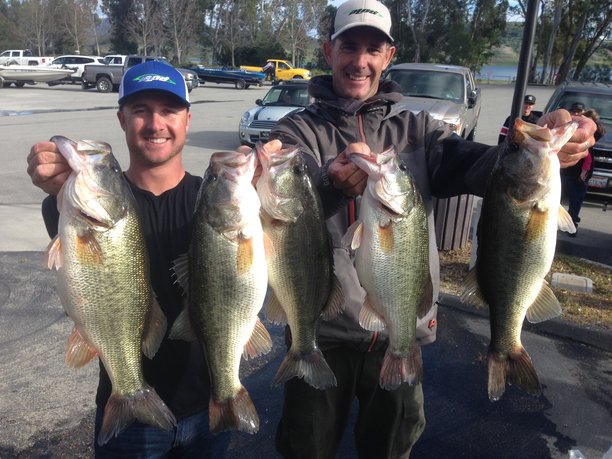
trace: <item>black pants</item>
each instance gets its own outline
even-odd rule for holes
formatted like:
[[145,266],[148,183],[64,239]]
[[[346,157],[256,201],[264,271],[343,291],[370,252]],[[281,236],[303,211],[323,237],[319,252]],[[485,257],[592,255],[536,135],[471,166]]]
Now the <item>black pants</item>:
[[422,386],[402,384],[397,390],[389,391],[380,388],[378,382],[384,351],[363,352],[347,348],[337,348],[323,353],[336,376],[339,386],[325,391],[314,389],[301,379],[293,378],[285,384],[283,411],[277,431],[276,442],[277,449],[284,457],[293,459],[302,458],[333,459],[347,424],[354,398],[359,400],[359,412],[354,431],[356,447],[360,458],[382,459],[387,458],[408,458],[413,445],[418,439],[425,427]]

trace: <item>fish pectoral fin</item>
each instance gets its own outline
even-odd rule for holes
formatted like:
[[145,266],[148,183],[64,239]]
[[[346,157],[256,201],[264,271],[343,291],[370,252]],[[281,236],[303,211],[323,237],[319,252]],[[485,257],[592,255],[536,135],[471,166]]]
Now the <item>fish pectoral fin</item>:
[[359,317],[359,324],[365,329],[371,331],[382,331],[386,329],[386,324],[383,317],[377,312],[375,310],[372,305],[371,300],[368,294],[366,294],[366,297],[362,306],[360,310]]
[[392,222],[390,220],[384,224],[378,226],[378,235],[382,252],[387,254],[392,252],[394,247],[394,234]]
[[563,206],[559,205],[558,218],[558,229],[562,231],[567,232],[572,234],[576,232],[576,228],[574,223],[571,217],[567,211]]
[[175,283],[179,283],[178,284],[184,296],[189,290],[189,261],[188,254],[186,253],[177,257],[172,264],[171,268],[172,274],[175,279]]
[[477,273],[474,267],[467,275],[463,281],[463,289],[462,293],[460,297],[460,301],[465,304],[471,304],[475,306],[482,307],[486,307],[487,304],[483,297],[479,287],[477,277]]
[[54,268],[58,270],[62,267],[63,263],[61,252],[61,240],[59,236],[60,235],[56,235],[49,244],[45,252],[45,263],[49,270]]
[[247,360],[266,354],[272,349],[272,340],[268,331],[259,318],[257,318],[251,335],[244,347],[243,354],[244,359]]
[[285,325],[288,323],[287,316],[281,304],[273,290],[269,288],[268,297],[263,307],[267,320],[277,325]]
[[253,265],[254,256],[253,243],[253,237],[246,238],[240,237],[237,239],[238,247],[236,257],[236,272],[239,276],[244,274],[250,271]]
[[76,246],[76,254],[77,258],[81,263],[89,265],[98,265],[103,263],[103,252],[93,230],[89,230],[77,235]]
[[559,316],[562,311],[560,304],[553,292],[546,282],[543,282],[541,289],[534,303],[528,308],[526,315],[527,320],[531,323],[539,323]]
[[420,303],[417,308],[417,317],[421,318],[425,317],[431,308],[433,304],[433,284],[430,273],[428,273],[428,277],[424,288]]
[[191,324],[189,317],[188,309],[186,305],[179,314],[171,327],[169,335],[169,339],[182,340],[189,342],[193,342],[197,341],[197,336]]
[[330,320],[343,312],[344,306],[344,295],[343,290],[341,284],[339,280],[334,273],[332,276],[332,282],[330,294],[329,294],[326,305],[323,311],[321,316],[323,320]]
[[357,220],[352,224],[350,225],[345,234],[342,238],[341,243],[343,247],[349,247],[353,250],[360,248],[363,231],[363,224],[361,220]]
[[142,348],[143,353],[147,358],[152,359],[156,353],[165,335],[167,328],[167,320],[156,298],[153,296],[148,315],[147,320],[145,324],[145,328],[143,333]]
[[96,349],[84,338],[74,325],[73,327],[67,343],[67,350],[65,358],[65,363],[69,366],[75,368],[81,368],[92,360],[98,353]]
[[541,237],[546,231],[549,210],[543,210],[536,206],[533,206],[530,211],[529,218],[527,223],[525,237],[527,241],[532,241]]

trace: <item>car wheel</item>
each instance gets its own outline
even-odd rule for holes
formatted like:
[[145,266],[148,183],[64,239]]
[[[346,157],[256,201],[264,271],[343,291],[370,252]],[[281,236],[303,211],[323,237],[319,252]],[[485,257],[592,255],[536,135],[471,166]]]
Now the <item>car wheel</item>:
[[113,87],[113,86],[109,78],[105,77],[102,77],[97,80],[96,84],[96,88],[98,92],[107,93],[111,91]]
[[475,139],[475,137],[477,126],[474,126],[474,127],[470,133],[467,138],[468,141],[474,141]]
[[244,89],[246,88],[246,84],[245,80],[241,79],[240,79],[236,81],[235,84],[236,89]]

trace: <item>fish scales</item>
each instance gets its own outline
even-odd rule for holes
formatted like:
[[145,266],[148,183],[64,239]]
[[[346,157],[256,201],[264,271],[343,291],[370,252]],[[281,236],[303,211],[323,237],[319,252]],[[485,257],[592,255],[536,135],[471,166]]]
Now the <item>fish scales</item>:
[[209,405],[209,420],[211,431],[239,430],[250,433],[258,432],[259,418],[251,398],[239,379],[239,371],[242,354],[248,359],[271,350],[271,338],[257,317],[263,303],[267,288],[267,275],[262,228],[259,218],[260,203],[255,189],[251,183],[256,163],[255,152],[246,153],[222,152],[213,155],[201,186],[192,224],[192,238],[187,258],[188,272],[177,272],[179,281],[187,291],[187,308],[177,319],[170,334],[172,338],[198,339],[202,344],[208,363],[211,382],[211,397]]
[[69,339],[66,360],[70,366],[82,367],[96,355],[101,359],[112,383],[112,392],[106,407],[98,442],[101,446],[136,419],[168,431],[176,422],[174,416],[144,378],[142,370],[142,352],[152,359],[166,331],[166,319],[154,298],[150,284],[148,259],[144,238],[135,200],[109,145],[99,142],[84,141],[76,142],[60,136],[52,138],[73,170],[58,195],[59,222],[58,235],[50,245],[47,255],[49,267],[55,266],[58,271],[58,289],[65,311],[74,322],[74,329]]
[[575,122],[553,129],[536,126],[518,119],[511,134],[513,143],[506,145],[491,175],[485,194],[477,233],[478,245],[476,266],[466,280],[462,301],[488,304],[490,311],[490,324],[491,336],[488,358],[488,394],[492,401],[498,400],[505,391],[506,382],[514,383],[531,395],[540,395],[541,388],[537,373],[520,339],[523,321],[526,316],[531,323],[545,320],[561,314],[560,305],[544,279],[550,269],[555,253],[557,229],[576,231],[570,217],[560,205],[561,190],[557,152],[571,136],[577,127]]
[[268,261],[269,280],[272,292],[265,308],[268,319],[280,323],[288,323],[291,333],[291,346],[274,379],[274,383],[279,384],[294,377],[300,377],[313,387],[321,389],[336,386],[336,379],[318,347],[317,338],[318,324],[321,317],[330,318],[341,312],[343,297],[339,284],[333,272],[333,261],[331,241],[325,225],[321,201],[308,172],[305,162],[298,149],[289,148],[270,154],[260,148],[258,151],[263,170],[257,186],[262,204],[262,219],[264,230],[272,248]]
[[422,317],[432,305],[433,288],[429,271],[428,232],[426,211],[420,194],[415,183],[394,150],[391,148],[382,153],[368,156],[352,154],[350,159],[368,174],[367,186],[361,200],[359,220],[349,229],[343,241],[355,250],[355,266],[360,282],[367,294],[360,313],[360,324],[365,328],[373,331],[388,330],[389,342],[380,375],[380,386],[385,389],[394,389],[403,383],[416,384],[421,382],[423,373],[420,348],[416,340],[416,326],[417,316]]

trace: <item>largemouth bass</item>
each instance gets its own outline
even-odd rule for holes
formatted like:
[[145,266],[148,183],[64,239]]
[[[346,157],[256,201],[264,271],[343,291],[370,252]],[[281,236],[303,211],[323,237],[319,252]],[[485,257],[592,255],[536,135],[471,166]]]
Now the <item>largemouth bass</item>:
[[361,326],[370,331],[388,330],[389,342],[379,377],[379,384],[383,389],[394,390],[404,382],[412,385],[420,383],[423,375],[421,351],[416,339],[417,316],[422,318],[432,306],[433,288],[429,269],[428,228],[426,212],[421,195],[414,181],[394,149],[390,148],[382,153],[369,155],[351,154],[350,159],[368,174],[368,182],[360,203],[360,217],[349,229],[342,240],[355,251],[355,265],[359,280],[366,292],[366,297],[359,316]]
[[134,197],[108,144],[88,141],[73,141],[64,137],[57,136],[52,139],[73,170],[58,195],[59,222],[58,235],[51,243],[47,253],[48,266],[58,270],[58,290],[65,311],[74,322],[73,330],[68,342],[66,364],[80,368],[98,354],[112,382],[112,392],[106,406],[98,442],[101,446],[119,433],[136,419],[164,430],[170,430],[176,423],[174,416],[152,388],[145,381],[142,371],[142,352],[150,359],[155,355],[166,331],[166,319],[152,293],[146,247]]
[[211,398],[209,404],[209,422],[211,431],[216,432],[233,429],[255,434],[259,428],[259,418],[250,396],[239,378],[241,356],[248,358],[267,353],[271,348],[272,342],[268,332],[258,318],[267,290],[267,274],[262,226],[259,217],[260,202],[255,189],[251,183],[256,167],[256,153],[252,151],[246,154],[235,152],[213,153],[200,190],[192,224],[192,241],[187,257],[177,262],[176,271],[179,282],[187,293],[187,308],[179,315],[171,331],[171,338],[198,339],[202,344],[208,363],[211,382]]
[[465,302],[483,303],[489,305],[491,337],[488,355],[488,396],[493,401],[498,400],[505,391],[506,382],[514,383],[531,395],[541,394],[540,382],[530,357],[521,342],[520,336],[525,315],[530,322],[540,322],[559,315],[561,311],[560,304],[544,280],[553,262],[558,227],[565,231],[576,232],[570,217],[560,204],[561,188],[557,153],[575,131],[577,124],[572,122],[555,129],[537,126],[517,119],[512,134],[512,143],[501,154],[490,178],[485,194],[477,233],[478,245],[476,265],[465,280],[465,288],[460,299]]
[[318,323],[322,317],[328,319],[342,312],[343,297],[340,285],[333,272],[333,260],[331,240],[326,229],[321,201],[309,175],[306,164],[298,149],[289,147],[271,155],[259,147],[258,152],[262,167],[262,174],[257,184],[257,189],[262,204],[261,217],[265,234],[270,243],[268,262],[269,281],[271,290],[265,309],[267,318],[274,322],[289,325],[292,340],[290,348],[275,376],[274,383],[279,384],[295,377],[303,378],[305,382],[318,389],[325,389],[337,385],[336,379],[317,344]]

